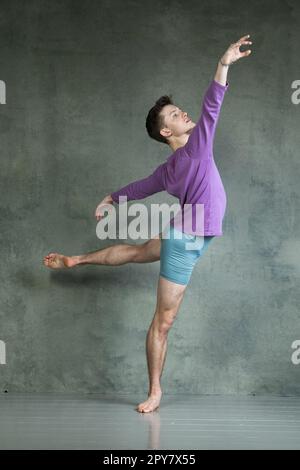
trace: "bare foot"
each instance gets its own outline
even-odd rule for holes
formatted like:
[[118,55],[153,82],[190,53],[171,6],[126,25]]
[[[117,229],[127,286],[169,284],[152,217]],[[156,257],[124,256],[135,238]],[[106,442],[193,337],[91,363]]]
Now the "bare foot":
[[147,400],[137,406],[136,410],[142,413],[152,412],[153,411],[157,408],[158,408],[161,400],[162,392],[155,392],[157,393],[150,394]]
[[76,261],[71,257],[65,256],[61,254],[55,253],[50,253],[44,257],[43,260],[43,264],[47,267],[54,269],[63,268],[68,268],[72,267],[76,265]]

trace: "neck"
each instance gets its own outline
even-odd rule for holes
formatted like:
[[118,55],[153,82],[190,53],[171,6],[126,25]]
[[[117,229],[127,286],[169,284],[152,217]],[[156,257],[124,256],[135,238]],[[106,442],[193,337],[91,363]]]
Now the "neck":
[[187,142],[191,133],[192,133],[193,128],[192,128],[186,132],[186,133],[182,135],[177,139],[172,140],[169,144],[169,145],[173,151],[174,152],[179,148],[184,146]]

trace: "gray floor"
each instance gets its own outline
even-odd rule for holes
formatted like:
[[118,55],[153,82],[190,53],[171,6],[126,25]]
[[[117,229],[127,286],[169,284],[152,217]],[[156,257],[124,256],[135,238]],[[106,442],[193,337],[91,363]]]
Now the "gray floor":
[[300,398],[296,397],[218,396],[164,395],[159,409],[149,414],[141,414],[134,410],[136,404],[143,400],[145,396],[116,395],[118,396],[98,395],[26,394],[2,394],[0,398],[0,449],[200,449],[300,449]]

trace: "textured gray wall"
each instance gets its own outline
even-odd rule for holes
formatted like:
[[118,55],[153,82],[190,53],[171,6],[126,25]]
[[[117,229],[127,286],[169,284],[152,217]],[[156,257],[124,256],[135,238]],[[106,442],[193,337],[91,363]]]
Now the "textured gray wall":
[[[291,103],[291,82],[299,79],[300,5],[298,0],[211,1],[187,0],[170,1],[110,0],[100,1],[0,0],[0,79],[6,83],[7,103],[0,105],[1,152],[0,339],[6,343],[6,364],[0,365],[1,391],[146,392],[148,385],[145,349],[146,333],[154,314],[159,263],[115,267],[83,266],[67,272],[49,271],[42,264],[42,257],[52,250],[72,255],[98,249],[119,242],[99,240],[96,235],[95,207],[105,195],[136,179],[146,176],[170,155],[170,147],[152,141],[146,134],[145,119],[147,112],[161,94],[172,93],[175,101],[197,119],[204,91],[215,72],[218,59],[232,41],[249,32],[254,42],[252,56],[234,65],[229,72],[230,88],[225,98],[215,141],[215,158],[227,192],[228,204],[223,227],[225,236],[216,239],[196,267],[176,321],[169,335],[169,345],[162,383],[165,393],[235,393],[300,394],[300,367],[291,362],[291,342],[300,338],[299,315],[299,229],[299,189],[300,107]],[[178,202],[165,192],[144,200],[148,203]]]

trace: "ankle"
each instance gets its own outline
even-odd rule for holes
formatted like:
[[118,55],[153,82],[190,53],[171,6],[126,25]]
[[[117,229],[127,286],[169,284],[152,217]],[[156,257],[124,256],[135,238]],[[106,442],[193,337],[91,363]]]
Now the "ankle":
[[83,262],[82,256],[69,256],[68,258],[70,266],[73,266],[71,267],[81,264],[83,264],[84,260]]
[[151,387],[150,391],[148,392],[148,396],[153,395],[158,395],[162,394],[162,390],[160,386],[153,386],[155,387]]

